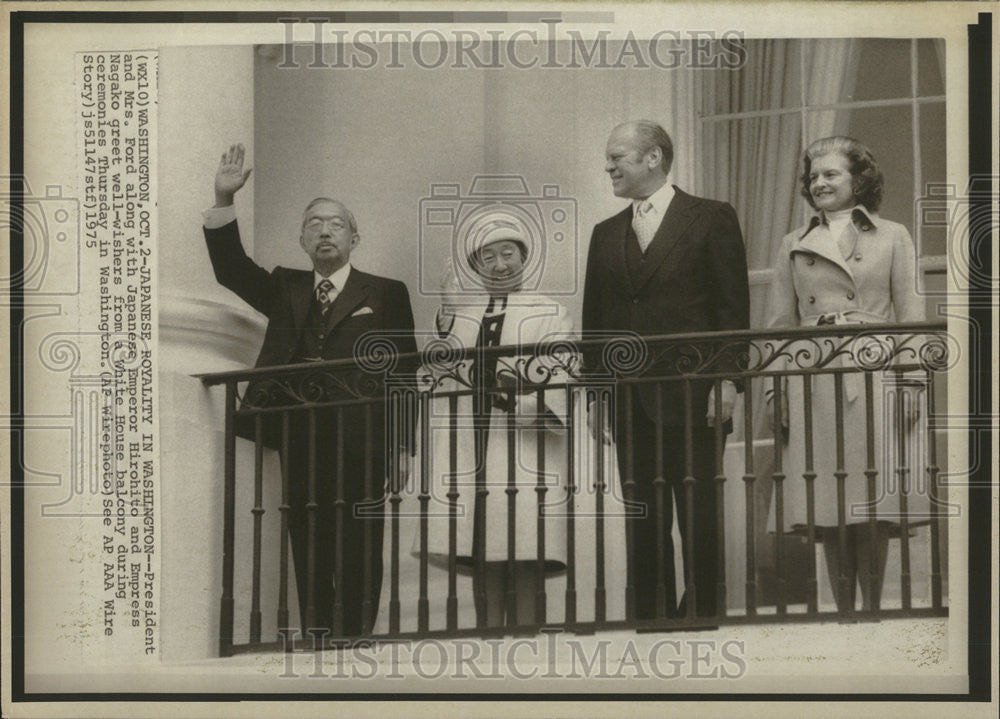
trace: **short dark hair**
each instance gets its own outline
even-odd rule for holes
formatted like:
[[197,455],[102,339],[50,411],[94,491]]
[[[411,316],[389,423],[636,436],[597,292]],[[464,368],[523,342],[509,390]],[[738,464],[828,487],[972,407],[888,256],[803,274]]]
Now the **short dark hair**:
[[662,168],[667,175],[670,171],[674,157],[674,151],[672,141],[669,135],[662,126],[655,122],[648,120],[639,120],[632,123],[636,140],[640,154],[644,154],[655,147],[659,147],[662,154]]
[[852,176],[853,193],[858,203],[864,206],[871,212],[877,211],[883,198],[884,177],[880,168],[869,148],[854,138],[843,136],[831,136],[814,141],[808,146],[803,155],[803,172],[800,178],[802,186],[801,194],[813,208],[817,209],[810,191],[810,177],[812,160],[831,154],[842,154],[847,160],[848,168]]
[[352,234],[357,234],[358,230],[357,223],[353,214],[342,202],[328,197],[316,197],[308,203],[303,212],[303,221],[302,225],[304,230],[305,222],[305,215],[316,205],[322,202],[326,202],[341,205],[345,210]]

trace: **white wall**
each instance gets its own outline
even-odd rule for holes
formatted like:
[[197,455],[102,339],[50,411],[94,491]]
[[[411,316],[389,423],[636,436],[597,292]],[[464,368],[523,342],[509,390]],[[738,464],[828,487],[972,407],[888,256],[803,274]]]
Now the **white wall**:
[[[224,389],[204,387],[194,374],[244,368],[253,364],[263,336],[263,318],[215,282],[202,233],[201,211],[213,203],[213,179],[222,151],[231,143],[253,136],[253,51],[249,46],[215,47],[205,48],[165,48],[160,55],[160,238],[159,242],[161,490],[163,532],[161,615],[162,659],[169,661],[217,655],[222,572]],[[237,575],[236,632],[245,642],[248,632],[252,486],[252,447],[238,441],[237,483],[251,491],[238,493],[236,516]],[[277,547],[280,480],[276,458],[271,452],[265,462],[265,546]],[[253,252],[253,185],[240,192],[239,218],[245,247]],[[264,633],[274,636],[276,592],[264,594]],[[276,586],[276,552],[264,552],[265,587]]]

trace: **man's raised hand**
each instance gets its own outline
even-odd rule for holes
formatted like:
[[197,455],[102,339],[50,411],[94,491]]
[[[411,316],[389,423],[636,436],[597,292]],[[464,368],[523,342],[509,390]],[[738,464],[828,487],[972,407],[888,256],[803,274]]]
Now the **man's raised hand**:
[[251,168],[243,169],[245,151],[243,143],[230,145],[228,152],[223,152],[215,178],[214,186],[216,202],[215,207],[226,207],[232,205],[235,193],[244,186],[252,170]]

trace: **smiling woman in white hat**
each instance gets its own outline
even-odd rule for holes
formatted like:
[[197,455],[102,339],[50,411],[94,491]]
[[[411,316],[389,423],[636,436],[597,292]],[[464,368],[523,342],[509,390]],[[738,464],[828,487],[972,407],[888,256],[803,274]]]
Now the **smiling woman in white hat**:
[[[437,386],[443,392],[481,387],[495,392],[473,392],[459,397],[457,413],[467,427],[456,430],[456,468],[450,466],[450,431],[431,432],[431,467],[428,553],[447,556],[449,549],[448,494],[453,471],[458,491],[457,558],[460,565],[472,568],[476,615],[489,626],[515,623],[536,624],[539,495],[539,443],[543,443],[544,463],[544,566],[547,573],[566,567],[565,513],[559,510],[566,500],[566,389],[546,390],[540,403],[537,388],[521,387],[552,373],[547,383],[558,384],[569,380],[562,365],[566,358],[482,355],[445,368],[425,368],[429,375],[450,375]],[[526,269],[532,265],[535,242],[525,222],[515,212],[499,206],[475,218],[445,265],[442,282],[442,307],[436,322],[440,341],[457,348],[521,345],[572,338],[574,327],[565,307],[548,296],[522,290]],[[430,419],[448,430],[449,398],[435,399]],[[514,567],[508,565],[508,496],[514,496]],[[413,543],[413,553],[420,553],[419,535]],[[482,567],[475,564],[477,554],[485,558]]]

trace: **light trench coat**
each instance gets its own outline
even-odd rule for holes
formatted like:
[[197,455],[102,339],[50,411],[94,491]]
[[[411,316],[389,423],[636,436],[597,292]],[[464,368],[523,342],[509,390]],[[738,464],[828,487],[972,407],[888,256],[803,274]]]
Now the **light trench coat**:
[[[836,324],[875,324],[924,320],[924,300],[917,294],[914,245],[906,228],[858,205],[848,226],[856,239],[851,255],[845,260],[836,240],[820,216],[784,237],[774,267],[767,323],[768,328],[818,325],[822,316]],[[816,526],[838,525],[835,387],[832,375],[812,376],[812,434]],[[865,385],[864,373],[849,373],[844,378],[843,416],[846,523],[866,522],[869,514],[866,470],[868,466]],[[873,439],[877,475],[874,511],[879,518],[896,522],[899,511],[899,440],[894,409],[899,390],[887,382],[888,373],[873,372],[874,406]],[[788,440],[782,455],[785,530],[807,522],[805,470],[804,381],[800,374],[787,379]],[[923,463],[916,430],[903,426],[911,481],[921,483]],[[910,485],[908,513],[912,516],[927,512],[927,494]],[[902,392],[912,401],[923,404],[927,395],[918,378],[908,378]],[[817,344],[805,341],[799,344],[816,355]],[[774,502],[772,498],[768,529],[774,530]],[[798,345],[787,350],[792,357]],[[856,357],[860,345],[853,345]]]
[[[491,410],[485,458],[485,555],[488,562],[508,559],[508,481],[513,478],[515,493],[515,557],[519,560],[537,560],[539,440],[544,444],[544,522],[546,567],[555,570],[566,562],[567,440],[568,391],[561,388],[544,391],[544,407],[537,410],[547,417],[539,433],[539,423],[513,423],[510,436],[507,411],[495,407]],[[422,467],[430,468],[426,486],[431,498],[428,511],[428,554],[447,556],[449,549],[449,503],[447,495],[452,480],[450,400],[437,394],[469,388],[471,359],[458,363],[445,361],[420,368],[420,385],[436,384],[429,417],[420,417],[420,423],[428,422],[428,455],[415,457],[411,487],[422,488]],[[500,340],[502,346],[573,339],[573,323],[563,305],[541,294],[518,292],[509,294]],[[472,395],[461,395],[457,402],[457,429],[455,436],[457,503],[457,557],[472,559],[475,526],[476,458]],[[555,384],[568,382],[565,366],[575,360],[566,346],[557,356],[531,358],[501,355],[497,362],[497,379],[508,386],[518,376],[522,381],[544,383]],[[486,298],[457,311],[451,330],[438,340],[453,348],[474,347],[486,306]],[[538,393],[531,391],[532,398],[516,397],[526,410]],[[411,552],[416,555],[421,550],[419,533],[414,537]],[[512,474],[508,458],[512,448],[514,460]]]

